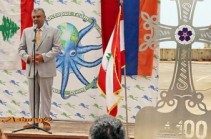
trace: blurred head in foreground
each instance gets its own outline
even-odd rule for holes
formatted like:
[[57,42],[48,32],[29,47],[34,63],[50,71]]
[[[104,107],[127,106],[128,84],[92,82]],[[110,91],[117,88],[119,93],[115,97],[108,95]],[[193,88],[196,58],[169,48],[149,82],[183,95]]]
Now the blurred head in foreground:
[[102,115],[95,120],[90,129],[89,134],[90,139],[125,139],[125,132],[124,127],[121,121],[120,120],[108,115]]

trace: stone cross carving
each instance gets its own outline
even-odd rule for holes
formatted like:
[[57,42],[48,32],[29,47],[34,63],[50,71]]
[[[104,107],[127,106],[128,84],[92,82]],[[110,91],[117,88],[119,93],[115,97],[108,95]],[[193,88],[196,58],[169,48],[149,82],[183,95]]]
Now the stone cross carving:
[[[167,91],[162,91],[160,94],[160,98],[158,102],[156,107],[146,107],[140,110],[136,116],[135,131],[135,139],[211,139],[211,111],[207,110],[206,105],[203,101],[204,97],[202,93],[196,91],[194,87],[192,76],[191,57],[191,50],[193,42],[211,43],[211,30],[208,26],[202,27],[193,27],[193,19],[196,3],[204,0],[172,0],[172,2],[176,2],[177,6],[178,15],[179,21],[178,26],[172,26],[160,24],[155,16],[150,17],[146,13],[142,13],[141,16],[145,23],[143,27],[147,28],[152,31],[150,35],[148,33],[144,44],[141,44],[139,50],[143,50],[159,42],[168,41],[174,41],[177,43],[175,63],[173,78],[169,88]],[[157,31],[157,35],[153,35],[153,31]]]

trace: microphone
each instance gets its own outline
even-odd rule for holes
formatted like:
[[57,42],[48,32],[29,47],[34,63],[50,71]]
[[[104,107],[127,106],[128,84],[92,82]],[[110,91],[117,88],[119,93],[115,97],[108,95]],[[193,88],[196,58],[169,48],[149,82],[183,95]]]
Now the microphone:
[[34,24],[34,31],[36,31],[38,25],[36,24]]
[[35,39],[36,35],[37,28],[38,26],[36,22],[33,27],[35,35],[34,39],[31,41],[34,42],[37,40]]

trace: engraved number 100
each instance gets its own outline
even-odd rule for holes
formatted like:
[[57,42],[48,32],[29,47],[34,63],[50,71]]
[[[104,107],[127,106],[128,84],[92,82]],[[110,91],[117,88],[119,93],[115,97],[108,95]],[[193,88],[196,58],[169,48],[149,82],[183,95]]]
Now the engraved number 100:
[[204,121],[199,121],[195,124],[193,121],[189,120],[188,120],[184,122],[184,133],[187,139],[188,138],[193,138],[194,136],[194,135],[199,139],[204,139],[207,135],[207,123]]

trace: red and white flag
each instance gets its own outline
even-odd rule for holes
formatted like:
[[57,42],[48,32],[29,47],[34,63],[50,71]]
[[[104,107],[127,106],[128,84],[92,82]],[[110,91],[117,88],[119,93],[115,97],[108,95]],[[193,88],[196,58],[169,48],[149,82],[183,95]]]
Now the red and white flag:
[[[34,7],[34,0],[15,0],[17,1],[9,0],[1,0],[0,3],[0,31],[0,69],[9,70],[13,70],[20,69],[21,63],[21,59],[19,55],[18,54],[18,46],[20,42],[20,37],[22,32],[24,28],[31,26],[33,24],[32,21],[31,12]],[[25,64],[23,61],[22,66],[22,68],[25,69]]]
[[106,97],[106,102],[108,114],[109,114],[115,117],[117,115],[118,109],[118,104],[121,99],[120,95],[118,94],[120,93],[122,88],[121,83],[122,79],[121,70],[125,64],[124,57],[124,40],[121,40],[125,38],[124,37],[123,25],[123,21],[121,21],[122,14],[122,10],[121,6],[120,6],[118,15],[115,26],[107,46],[103,56],[102,63],[99,74],[98,79],[98,86]]

